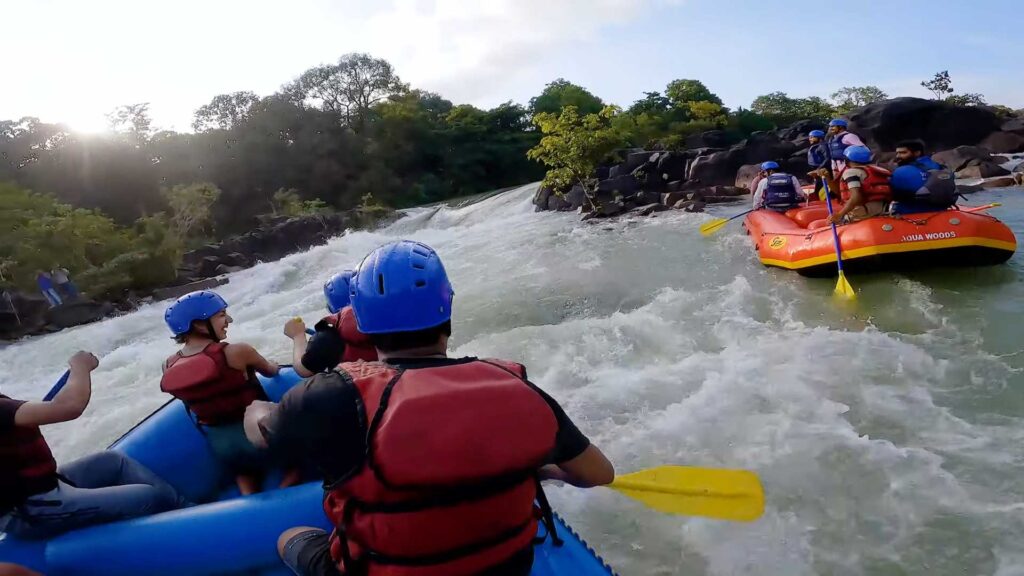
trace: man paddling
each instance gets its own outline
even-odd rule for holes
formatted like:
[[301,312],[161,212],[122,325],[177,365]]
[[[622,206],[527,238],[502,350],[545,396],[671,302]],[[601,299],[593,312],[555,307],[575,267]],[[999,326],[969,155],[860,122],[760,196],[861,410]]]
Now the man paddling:
[[873,153],[865,146],[852,146],[845,149],[844,154],[848,165],[840,174],[840,193],[843,204],[842,209],[829,217],[827,222],[837,224],[861,220],[883,214],[892,196],[890,182],[891,172],[873,164]]
[[299,575],[369,574],[529,575],[538,520],[534,500],[546,504],[538,480],[555,479],[583,487],[610,484],[615,470],[599,449],[580,432],[556,401],[527,380],[524,366],[504,360],[446,357],[454,293],[439,256],[428,245],[402,240],[377,248],[364,259],[355,277],[352,304],[361,331],[371,336],[381,362],[343,363],[335,373],[317,375],[287,393],[279,405],[257,401],[246,414],[247,434],[255,444],[306,455],[325,473],[325,512],[336,529],[332,534],[310,527],[292,528],[281,535],[277,547],[286,564]]
[[377,360],[377,352],[368,336],[358,331],[355,315],[350,305],[350,282],[355,272],[351,270],[345,270],[333,276],[324,284],[324,296],[330,314],[319,321],[314,328],[314,335],[306,342],[306,326],[300,318],[291,319],[284,325],[284,334],[293,342],[293,368],[301,377],[309,377],[316,373],[329,371],[340,363],[360,360],[369,361]]
[[81,350],[69,359],[70,373],[66,386],[50,401],[34,402],[18,401],[0,393],[0,488],[0,532],[27,539],[50,537],[77,528],[154,514],[189,504],[175,489],[141,464],[117,451],[108,450],[73,461],[58,468],[47,443],[40,432],[39,426],[75,420],[83,413],[91,397],[91,373],[98,365],[97,357]]

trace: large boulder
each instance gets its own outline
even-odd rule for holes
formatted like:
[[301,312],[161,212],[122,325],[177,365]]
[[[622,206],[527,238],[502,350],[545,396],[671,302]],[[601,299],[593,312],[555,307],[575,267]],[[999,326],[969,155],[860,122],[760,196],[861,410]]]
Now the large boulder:
[[1002,124],[1000,128],[1002,132],[1011,132],[1020,134],[1024,134],[1024,116],[1018,116],[1005,120]]
[[945,166],[955,172],[960,170],[972,162],[985,161],[992,161],[992,157],[988,150],[975,146],[959,146],[951,150],[945,150],[936,153],[932,156],[935,161]]
[[703,185],[726,184],[734,183],[737,170],[745,163],[742,154],[730,148],[730,150],[699,156],[693,161],[690,168],[689,179]]
[[984,139],[978,146],[994,153],[1015,153],[1024,151],[1024,135],[1019,134],[1012,132],[995,132]]
[[615,192],[622,196],[625,196],[637,191],[641,187],[637,178],[630,174],[628,174],[598,182],[597,190],[600,192]]
[[633,152],[628,155],[625,162],[625,171],[631,173],[637,168],[645,164],[657,162],[658,159],[661,153],[654,151],[640,151],[638,152]]
[[583,206],[586,200],[585,190],[581,184],[575,184],[572,188],[564,197],[565,201],[569,204],[568,210],[576,210]]
[[689,160],[686,155],[678,152],[666,152],[660,155],[657,165],[657,174],[666,182],[670,182],[685,179]]
[[1005,176],[1003,177],[999,177],[984,181],[981,185],[984,189],[989,189],[1013,186],[1017,183],[1013,176]]
[[729,142],[728,135],[722,130],[709,130],[698,134],[692,134],[687,137],[684,142],[685,147],[689,149],[704,148],[704,147],[721,148],[728,146]]
[[570,209],[570,203],[562,196],[553,193],[548,200],[547,210],[558,211],[564,211]]
[[849,129],[861,137],[868,146],[876,150],[881,149],[892,150],[901,139],[922,139],[930,149],[949,149],[957,146],[977,144],[990,134],[1000,129],[1001,119],[990,110],[982,107],[957,106],[942,101],[903,97],[873,103],[850,112],[847,116],[850,122]]
[[760,164],[747,164],[742,166],[741,166],[736,175],[735,182],[735,186],[749,189],[752,182],[761,173]]
[[743,164],[760,163],[769,160],[779,160],[789,156],[798,150],[796,145],[791,142],[780,139],[774,132],[756,132],[730,149],[736,151],[742,155]]
[[85,299],[82,299],[50,309],[46,313],[47,322],[59,328],[67,328],[100,320],[114,311],[114,306],[107,302],[97,302]]
[[787,127],[777,130],[776,133],[780,139],[784,140],[793,141],[801,139],[806,139],[809,132],[813,130],[825,130],[825,123],[818,120],[800,120]]
[[985,178],[1010,175],[1010,171],[995,163],[990,161],[981,161],[976,163],[972,163],[960,170],[956,172],[956,177],[962,179]]

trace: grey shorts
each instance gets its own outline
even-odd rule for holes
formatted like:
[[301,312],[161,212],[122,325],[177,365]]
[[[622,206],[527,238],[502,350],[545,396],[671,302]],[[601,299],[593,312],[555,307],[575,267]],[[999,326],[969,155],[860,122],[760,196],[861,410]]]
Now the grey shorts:
[[341,576],[330,554],[330,545],[329,536],[324,530],[312,529],[293,536],[285,545],[283,559],[284,563],[298,576]]

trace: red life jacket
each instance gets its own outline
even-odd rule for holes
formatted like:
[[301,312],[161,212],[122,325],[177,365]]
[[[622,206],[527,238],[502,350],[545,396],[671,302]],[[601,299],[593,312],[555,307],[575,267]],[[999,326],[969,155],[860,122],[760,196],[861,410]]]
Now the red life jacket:
[[[867,175],[865,179],[861,182],[861,188],[866,202],[880,201],[885,202],[892,200],[892,190],[890,184],[891,172],[883,168],[873,165],[866,165],[857,167],[865,171]],[[847,182],[842,177],[842,173],[840,173],[840,187],[841,197],[844,202],[849,201],[850,195],[850,189]],[[850,169],[855,167],[847,167],[843,172]]]
[[324,503],[325,512],[337,528],[331,538],[331,555],[342,573],[375,576],[454,576],[474,574],[501,563],[533,543],[538,524],[534,501],[538,496],[536,473],[554,449],[558,423],[545,400],[525,382],[523,366],[498,360],[469,360],[440,366],[401,369],[381,363],[342,364],[339,368],[349,374],[359,392],[368,421],[367,458],[362,467],[329,491]]
[[[49,491],[57,487],[58,479],[56,474],[57,466],[49,447],[37,426],[17,426],[13,426],[0,432],[0,500],[0,516],[5,514],[31,496]],[[7,396],[0,394],[0,399],[10,399]]]
[[337,313],[325,317],[320,321],[326,323],[337,331],[345,344],[345,348],[342,358],[342,362],[354,362],[360,360],[371,362],[378,360],[377,352],[369,336],[359,331],[354,312],[351,306],[346,306]]
[[224,351],[226,342],[216,342],[208,345],[202,352],[189,356],[184,356],[179,352],[167,359],[161,382],[161,390],[181,400],[195,415],[201,425],[218,425],[238,422],[243,419],[246,407],[255,400],[266,400],[267,396],[262,386],[251,371],[240,371],[229,366]]

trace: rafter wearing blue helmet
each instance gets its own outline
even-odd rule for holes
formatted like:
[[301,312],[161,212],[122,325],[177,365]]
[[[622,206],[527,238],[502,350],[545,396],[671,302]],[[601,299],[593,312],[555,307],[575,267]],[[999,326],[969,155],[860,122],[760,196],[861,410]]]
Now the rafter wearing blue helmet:
[[840,175],[840,194],[843,204],[843,208],[828,219],[833,223],[851,222],[883,214],[892,198],[890,182],[891,172],[873,164],[873,153],[865,146],[851,146],[846,148],[844,154],[848,164]]
[[355,317],[350,305],[351,281],[355,274],[354,270],[345,270],[336,274],[325,282],[323,291],[329,315],[322,318],[314,327],[314,334],[307,343],[306,326],[299,317],[285,323],[284,332],[293,342],[293,367],[300,376],[307,377],[319,372],[329,371],[341,363],[360,360],[375,361],[378,354],[369,338],[358,330]]
[[[378,248],[364,258],[351,285],[352,303],[361,330],[369,334],[382,357],[379,363],[343,363],[334,372],[315,375],[260,418],[264,441],[278,449],[307,454],[326,477],[327,493],[323,506],[335,533],[301,527],[288,530],[279,539],[279,552],[294,573],[341,573],[354,562],[370,575],[388,573],[388,555],[435,574],[464,573],[469,565],[474,573],[526,573],[532,563],[532,547],[538,524],[534,502],[541,502],[545,518],[551,518],[536,479],[555,478],[583,487],[611,483],[615,471],[602,453],[583,436],[555,400],[527,380],[525,366],[508,360],[446,357],[455,294],[440,256],[424,243],[402,240]],[[400,516],[387,511],[387,507],[407,505]],[[471,518],[478,530],[460,530]],[[362,503],[355,515],[347,503]],[[455,495],[459,506],[448,504]]]
[[865,146],[864,142],[855,134],[848,131],[848,121],[839,117],[830,121],[828,131],[829,137],[827,141],[828,146],[827,151],[832,163],[833,174],[838,174],[845,166],[845,150],[851,146]]
[[[267,396],[255,373],[271,376],[277,375],[278,366],[268,361],[249,344],[224,342],[231,319],[227,312],[228,303],[213,291],[198,291],[184,295],[168,307],[165,313],[165,322],[182,348],[164,362],[160,389],[182,401],[202,430],[214,454],[235,477],[240,492],[244,495],[259,492],[264,474],[273,464],[267,452],[256,449],[246,438],[242,421],[247,407],[254,402],[267,400]],[[282,486],[298,482],[297,472],[286,474]]]

